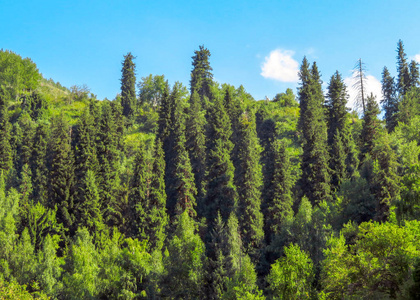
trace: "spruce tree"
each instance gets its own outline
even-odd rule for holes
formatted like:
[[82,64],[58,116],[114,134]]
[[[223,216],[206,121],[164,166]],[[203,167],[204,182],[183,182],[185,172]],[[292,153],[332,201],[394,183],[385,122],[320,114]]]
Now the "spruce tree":
[[81,190],[79,196],[79,201],[75,203],[76,219],[77,228],[76,229],[84,227],[88,229],[90,233],[99,232],[104,229],[104,225],[102,217],[99,194],[95,173],[92,170],[88,169],[82,179]]
[[310,95],[311,77],[310,69],[310,65],[305,55],[303,59],[299,72],[300,86],[298,89],[299,105],[300,112],[298,121],[297,130],[303,133],[304,127],[304,118],[306,114],[307,107],[307,103],[309,99]]
[[347,117],[347,108],[346,108],[348,96],[346,87],[338,70],[331,78],[329,83],[327,96],[326,107],[328,111],[328,140],[330,160],[329,165],[331,171],[332,185],[333,189],[338,187],[344,179],[352,177],[357,167],[358,161],[354,159],[356,156],[354,147],[354,143]]
[[165,230],[168,223],[168,217],[166,211],[166,203],[167,199],[166,197],[164,176],[165,174],[165,163],[163,150],[161,141],[156,139],[154,154],[154,158],[150,181],[150,186],[148,207],[147,220],[148,225],[147,230],[149,243],[151,250],[161,250],[163,246],[166,237]]
[[234,168],[230,156],[233,146],[230,139],[231,135],[231,129],[229,119],[224,109],[221,99],[215,98],[210,106],[209,119],[209,128],[207,134],[207,158],[206,162],[207,166],[207,193],[205,201],[206,216],[209,223],[209,232],[211,232],[213,223],[220,212],[223,221],[226,222],[231,213],[236,211],[238,197],[234,181]]
[[51,127],[51,136],[49,146],[49,153],[48,157],[49,165],[48,192],[48,206],[53,209],[54,207],[58,207],[57,216],[58,222],[62,224],[67,228],[71,228],[74,221],[74,210],[72,189],[74,182],[74,160],[71,149],[69,126],[62,115],[54,118]]
[[80,202],[84,198],[83,191],[85,190],[84,181],[88,170],[91,170],[94,174],[98,173],[99,166],[96,152],[95,137],[94,119],[88,110],[85,110],[80,117],[75,131],[74,146],[75,161],[76,195],[76,202]]
[[194,51],[195,55],[192,57],[193,61],[192,64],[193,68],[191,73],[190,88],[191,96],[196,90],[200,97],[204,107],[206,108],[205,103],[205,98],[210,99],[210,89],[212,82],[213,74],[211,73],[212,69],[209,62],[209,58],[211,55],[209,50],[202,45],[200,45],[198,50]]
[[317,204],[321,201],[326,200],[330,200],[331,195],[330,180],[330,172],[328,164],[329,156],[327,149],[327,130],[323,105],[324,102],[319,73],[315,62],[309,71],[308,64],[305,57],[299,74],[301,81],[301,85],[299,88],[299,97],[301,104],[304,103],[303,115],[301,109],[301,114],[299,119],[302,132],[302,144],[303,150],[301,167],[302,171],[301,184],[303,194],[307,197],[313,205]]
[[372,153],[372,157],[374,161],[373,168],[373,175],[370,183],[371,189],[376,201],[376,211],[374,219],[379,222],[383,222],[387,221],[390,214],[390,207],[400,198],[400,178],[398,175],[398,165],[397,158],[394,151],[392,150],[389,139],[389,135],[385,132],[377,132],[374,138],[374,144],[375,146]]
[[189,156],[185,146],[186,141],[185,132],[185,122],[184,105],[182,97],[182,86],[176,82],[169,98],[172,104],[173,109],[171,113],[171,126],[169,135],[170,139],[168,143],[167,153],[165,153],[167,162],[166,177],[168,199],[167,204],[168,212],[171,218],[176,216],[187,210],[191,217],[196,217],[196,202],[195,198],[197,192],[194,181],[194,177]]
[[273,172],[270,184],[267,186],[266,201],[264,206],[265,208],[264,212],[265,222],[265,235],[267,243],[269,245],[276,235],[279,235],[286,219],[294,215],[292,208],[293,204],[292,189],[293,182],[291,176],[291,166],[285,143],[280,141],[276,141],[271,144],[272,158],[273,159],[270,163],[273,167]]
[[398,103],[398,99],[396,95],[396,91],[395,87],[394,78],[390,74],[387,68],[385,66],[382,73],[382,90],[383,98],[381,101],[382,107],[385,112],[386,127],[388,132],[392,132],[397,124]]
[[121,84],[121,104],[123,108],[123,115],[129,119],[133,114],[135,109],[136,101],[135,85],[136,81],[135,72],[136,67],[133,61],[135,58],[130,52],[124,55],[124,60],[122,64],[122,68],[121,73],[122,71]]
[[190,105],[187,113],[186,128],[186,146],[191,162],[192,170],[194,174],[194,180],[197,191],[197,213],[201,218],[204,214],[204,208],[205,184],[206,151],[205,142],[205,129],[206,121],[199,96],[196,90],[194,91],[190,99]]
[[414,60],[413,59],[410,63],[409,67],[410,73],[410,88],[414,87],[418,87],[418,86],[420,82],[420,77],[419,64]]
[[377,116],[379,113],[379,107],[372,93],[367,99],[366,111],[363,117],[363,126],[361,134],[361,160],[362,162],[367,154],[372,155],[375,144],[375,139],[380,131],[381,127],[380,122]]
[[47,194],[48,186],[47,188],[48,176],[47,162],[46,160],[47,156],[48,138],[48,126],[44,123],[39,123],[36,128],[33,143],[33,148],[31,157],[32,165],[33,193],[34,203],[38,202],[44,205],[47,205]]
[[240,228],[245,247],[245,253],[249,254],[254,261],[258,252],[262,244],[264,236],[263,225],[263,216],[261,212],[261,187],[262,181],[261,166],[259,162],[260,148],[257,137],[254,114],[250,113],[246,113],[242,115],[239,137],[241,142],[239,150],[239,166],[235,173],[235,180],[238,192],[238,215],[240,223]]
[[347,124],[347,108],[346,108],[348,96],[345,85],[340,73],[337,71],[331,78],[328,87],[328,91],[327,96],[326,105],[328,112],[328,144],[331,145],[337,130],[341,133]]
[[205,288],[206,299],[221,299],[222,295],[226,288],[226,280],[227,276],[225,267],[226,259],[224,253],[226,241],[225,238],[225,225],[219,213],[215,220],[213,229],[210,235],[210,241],[207,248],[207,258],[208,258],[206,271],[205,284],[204,286]]
[[8,99],[7,94],[4,87],[2,85],[0,88],[0,170],[6,174],[12,166],[12,148],[10,143],[11,133],[11,125],[9,121],[8,108]]
[[148,197],[149,189],[150,163],[148,162],[146,149],[143,143],[141,143],[136,155],[134,162],[134,167],[133,174],[130,185],[129,206],[129,220],[127,220],[128,226],[126,233],[127,235],[140,240],[147,239],[147,235],[146,231],[147,223]]
[[409,66],[407,60],[407,56],[405,52],[404,53],[404,48],[403,44],[401,40],[400,39],[397,45],[397,74],[398,72],[397,81],[397,90],[400,96],[404,96],[407,91],[409,90],[410,86],[410,73]]
[[338,188],[345,179],[347,179],[346,150],[344,145],[342,136],[337,128],[336,133],[333,138],[330,154],[330,167],[332,172],[331,177],[331,183],[333,188]]
[[114,120],[110,103],[106,100],[102,105],[102,113],[99,122],[96,142],[98,162],[99,164],[98,177],[97,175],[101,207],[101,209],[104,215],[104,219],[107,224],[111,226],[117,225],[118,226],[123,223],[123,218],[117,196],[118,181],[117,172],[118,158],[116,131],[115,121]]

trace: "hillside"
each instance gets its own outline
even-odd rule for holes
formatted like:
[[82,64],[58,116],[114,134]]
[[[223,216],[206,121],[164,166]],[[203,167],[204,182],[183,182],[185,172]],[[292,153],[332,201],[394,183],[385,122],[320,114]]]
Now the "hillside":
[[346,109],[349,98],[344,80],[338,71],[331,76],[324,91],[317,64],[304,58],[299,71],[299,87],[295,94],[290,88],[271,99],[256,101],[244,88],[215,82],[210,65],[210,51],[201,45],[193,54],[190,86],[177,82],[171,87],[163,74],[137,79],[133,54],[125,54],[121,70],[121,93],[113,100],[99,100],[87,86],[64,87],[52,79],[45,80],[34,62],[11,51],[0,51],[0,298],[83,299],[417,299],[420,294],[420,162],[420,86],[418,64],[408,62],[400,40],[397,62],[400,71],[395,78],[384,70],[382,81],[383,99],[378,100],[372,95],[361,96],[362,109],[359,114]]

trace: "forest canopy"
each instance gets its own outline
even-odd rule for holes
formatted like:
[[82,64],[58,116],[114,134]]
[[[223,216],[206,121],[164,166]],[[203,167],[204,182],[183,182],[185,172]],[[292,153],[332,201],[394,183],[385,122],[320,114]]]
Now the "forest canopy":
[[193,54],[190,83],[169,83],[165,76],[152,74],[138,79],[135,57],[131,52],[121,56],[121,92],[112,100],[99,100],[86,85],[67,88],[52,79],[44,79],[34,62],[8,50],[0,50],[0,298],[11,299],[395,299],[420,299],[420,108],[419,65],[407,58],[402,41],[397,42],[396,75],[385,66],[382,73],[382,100],[369,95],[359,86],[363,111],[359,114],[348,110],[348,89],[340,72],[332,73],[324,90],[318,64],[303,58],[299,71],[299,85],[296,92],[291,89],[277,93],[273,99],[256,101],[243,87],[214,81],[210,50],[201,45]]

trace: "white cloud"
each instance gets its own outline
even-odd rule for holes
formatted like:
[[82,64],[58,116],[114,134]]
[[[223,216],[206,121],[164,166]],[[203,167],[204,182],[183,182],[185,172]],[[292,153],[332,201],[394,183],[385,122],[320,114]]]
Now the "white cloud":
[[[365,85],[366,96],[370,95],[372,92],[375,97],[376,95],[376,100],[379,104],[380,100],[383,98],[381,82],[378,79],[371,75],[367,75],[365,80],[366,86]],[[349,95],[347,106],[348,107],[354,110],[356,109],[355,105],[358,94],[358,91],[353,87],[357,79],[353,77],[348,77],[344,79],[344,83],[346,84]]]
[[299,65],[297,61],[292,58],[295,53],[289,50],[276,49],[270,52],[269,56],[265,57],[265,61],[262,65],[261,71],[262,70],[261,74],[263,77],[272,79],[283,82],[297,82],[299,78],[298,77]]
[[414,60],[418,63],[420,63],[420,54],[417,54],[414,56]]

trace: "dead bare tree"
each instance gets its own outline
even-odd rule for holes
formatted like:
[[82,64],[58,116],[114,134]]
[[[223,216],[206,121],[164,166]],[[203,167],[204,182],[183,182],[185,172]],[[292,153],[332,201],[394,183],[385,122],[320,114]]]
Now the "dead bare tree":
[[365,71],[366,73],[365,65],[362,61],[360,57],[353,70],[353,79],[354,81],[353,88],[357,91],[357,95],[355,105],[356,103],[356,109],[362,109],[364,115],[365,111],[365,104],[366,84],[366,80]]

